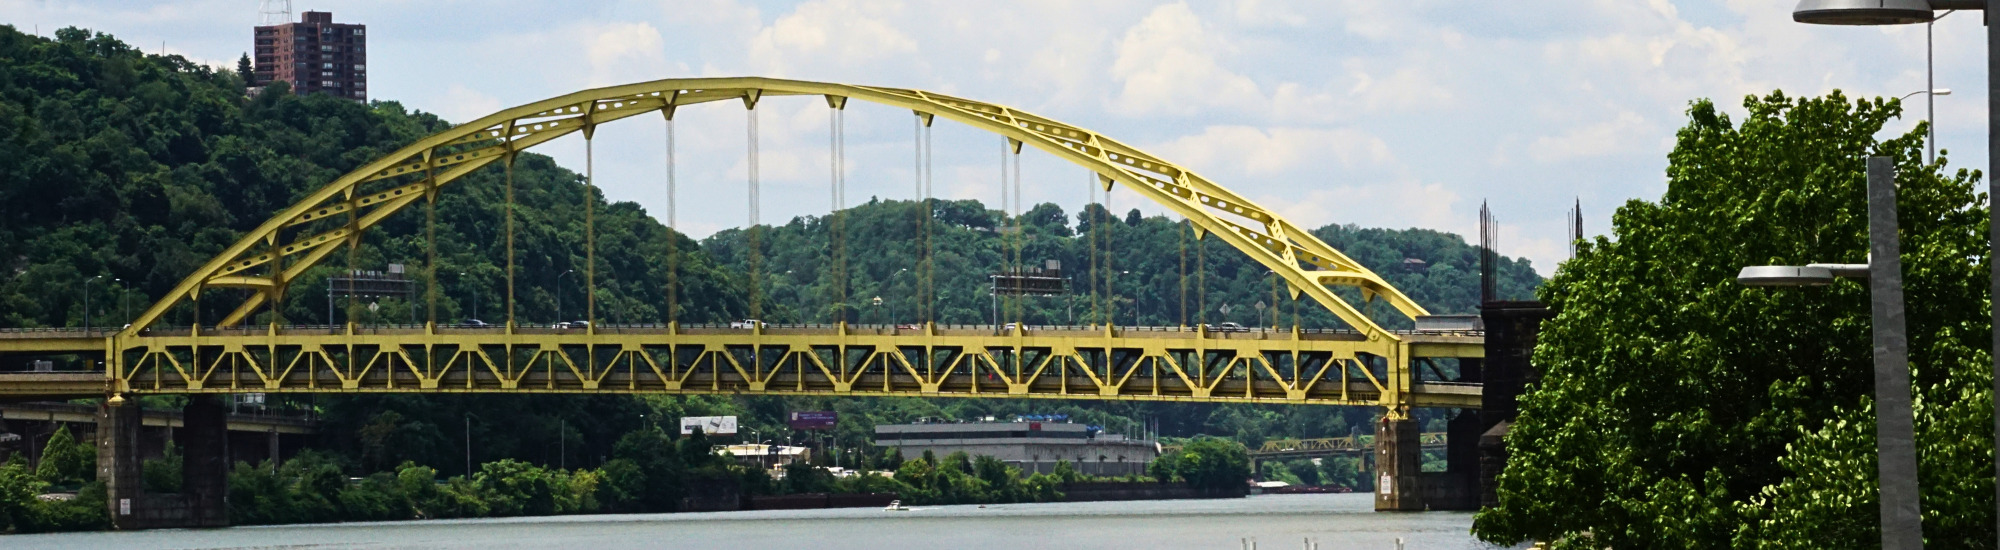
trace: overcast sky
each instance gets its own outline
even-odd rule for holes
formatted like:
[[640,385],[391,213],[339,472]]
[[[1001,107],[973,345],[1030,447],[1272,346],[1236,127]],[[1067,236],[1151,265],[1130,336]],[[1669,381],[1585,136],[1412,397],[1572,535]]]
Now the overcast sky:
[[[1711,97],[1740,118],[1742,96],[1771,92],[1897,96],[1925,88],[1925,27],[1828,28],[1791,23],[1789,0],[1280,1],[1146,2],[1120,0],[965,2],[683,0],[585,2],[296,0],[293,11],[332,10],[336,21],[369,25],[369,95],[462,122],[511,106],[587,88],[673,77],[764,76],[926,89],[1005,104],[1102,132],[1186,166],[1309,227],[1331,223],[1441,229],[1475,240],[1478,204],[1489,200],[1502,223],[1502,252],[1528,256],[1545,275],[1566,256],[1564,212],[1580,197],[1588,234],[1603,232],[1618,204],[1661,194],[1666,153],[1690,100]],[[0,22],[47,36],[61,26],[80,26],[113,34],[133,44],[229,66],[250,47],[258,0],[142,2],[0,0]],[[739,103],[714,103],[680,114],[681,227],[697,237],[745,223],[746,117]],[[829,209],[826,105],[816,98],[774,98],[760,106],[763,222]],[[1938,100],[1939,140],[1957,166],[1984,166],[1978,123],[1985,117],[1979,13],[1950,15],[1936,25],[1937,85],[1957,92]],[[910,113],[854,104],[848,114],[849,203],[913,195]],[[637,201],[664,219],[662,123],[640,116],[598,131],[597,178],[612,199]],[[999,200],[1001,138],[943,122],[934,131],[936,188],[945,197]],[[1057,203],[1072,213],[1088,198],[1084,170],[1032,151],[1023,170],[1028,201]],[[578,137],[538,148],[581,171],[583,145]],[[1893,130],[1901,133],[1925,116],[1920,95]],[[1152,208],[1125,191],[1113,196],[1113,209]]]

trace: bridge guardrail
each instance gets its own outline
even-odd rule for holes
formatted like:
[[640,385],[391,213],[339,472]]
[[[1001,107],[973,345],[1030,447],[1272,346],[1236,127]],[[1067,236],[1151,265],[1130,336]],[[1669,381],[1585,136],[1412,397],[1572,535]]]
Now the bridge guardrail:
[[[110,337],[122,329],[107,327],[0,327],[0,335],[43,335],[61,337]],[[1113,326],[1120,332],[1153,332],[1184,333],[1199,332],[1195,326]],[[233,327],[202,326],[202,333],[221,335],[267,332],[267,325],[246,325]],[[1103,325],[1029,325],[1022,328],[1027,332],[1054,331],[1103,331]],[[324,331],[335,334],[345,330],[345,325],[305,324],[279,325],[278,330],[293,332]],[[1439,331],[1392,330],[1393,334],[1477,337],[1484,337],[1484,330]],[[1283,334],[1292,332],[1290,328],[1248,327],[1242,330],[1209,330],[1208,334]],[[836,329],[839,325],[827,323],[765,323],[764,329]],[[873,324],[848,324],[849,329],[864,330],[918,330],[922,325],[877,323]],[[666,329],[670,325],[662,323],[599,323],[598,329]],[[997,333],[1004,332],[1006,327],[987,324],[937,324],[939,330],[990,330]],[[357,324],[361,330],[424,330],[426,324]],[[182,335],[190,332],[191,326],[157,326],[142,331],[141,335]],[[684,329],[729,330],[751,330],[726,323],[694,323],[679,325]],[[442,329],[467,330],[505,330],[502,324],[479,325],[454,323],[436,325]],[[1339,328],[1298,328],[1300,334],[1360,335],[1356,330]],[[518,324],[517,329],[548,329],[543,323]]]

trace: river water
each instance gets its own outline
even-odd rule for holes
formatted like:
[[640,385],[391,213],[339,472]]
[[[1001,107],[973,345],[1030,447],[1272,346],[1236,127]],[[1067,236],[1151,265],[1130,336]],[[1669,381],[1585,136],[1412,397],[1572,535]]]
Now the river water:
[[1204,548],[1241,550],[1253,537],[1259,550],[1300,549],[1310,538],[1323,550],[1393,550],[1399,537],[1408,550],[1492,549],[1467,535],[1472,515],[1462,512],[1374,513],[1369,493],[1352,494],[1268,495],[1242,499],[938,506],[893,513],[874,508],[670,514],[607,515],[246,527],[209,530],[172,530],[0,536],[0,547],[11,550],[108,548],[120,550],[219,548],[431,548],[454,549],[565,548],[607,550],[628,548],[825,549]]

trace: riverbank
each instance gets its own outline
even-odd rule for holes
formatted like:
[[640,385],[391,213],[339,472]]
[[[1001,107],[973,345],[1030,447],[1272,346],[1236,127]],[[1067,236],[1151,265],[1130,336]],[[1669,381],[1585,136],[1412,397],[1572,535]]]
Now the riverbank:
[[631,514],[240,527],[224,529],[22,535],[0,538],[9,549],[119,548],[129,550],[265,547],[300,545],[462,549],[587,547],[597,550],[670,547],[681,548],[808,547],[817,549],[942,548],[1238,548],[1241,539],[1255,537],[1265,548],[1294,548],[1310,537],[1324,550],[1384,550],[1402,538],[1407,548],[1454,550],[1490,548],[1467,535],[1472,515],[1462,512],[1374,513],[1369,494],[1325,494],[1321,495],[1272,495],[1233,499],[934,506],[896,513],[864,508],[658,514]]

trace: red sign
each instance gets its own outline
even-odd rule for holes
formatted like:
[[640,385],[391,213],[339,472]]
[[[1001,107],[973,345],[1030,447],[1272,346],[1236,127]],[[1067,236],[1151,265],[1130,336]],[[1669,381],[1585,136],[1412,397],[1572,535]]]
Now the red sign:
[[837,414],[833,411],[796,411],[789,413],[788,424],[793,430],[833,430],[837,422]]

